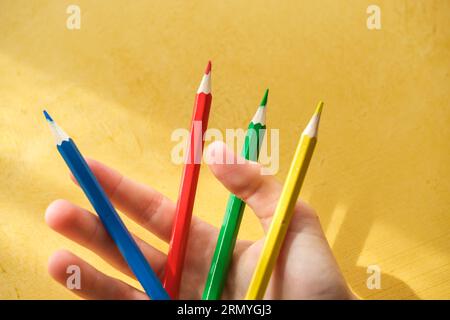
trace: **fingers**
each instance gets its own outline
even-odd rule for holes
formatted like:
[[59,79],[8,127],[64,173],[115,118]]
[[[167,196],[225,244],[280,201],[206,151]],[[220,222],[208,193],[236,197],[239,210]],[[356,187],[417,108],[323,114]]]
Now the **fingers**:
[[[89,166],[111,200],[118,209],[128,215],[129,217],[164,241],[169,242],[172,230],[172,224],[174,219],[176,207],[174,203],[152,188],[136,182],[122,175],[118,172],[94,160],[87,160]],[[197,218],[193,216],[192,221],[192,225],[197,224],[203,225],[199,230],[205,231],[205,234],[196,234],[200,237],[208,237],[210,232],[214,231],[213,227]]]
[[[217,178],[229,191],[237,196],[247,203],[253,210],[259,219],[265,231],[267,231],[280,196],[282,188],[281,184],[272,176],[261,174],[261,165],[255,162],[249,161],[244,161],[241,156],[238,162],[236,155],[222,142],[216,141],[208,146],[206,153],[210,169]],[[307,205],[303,202],[299,201],[296,207],[296,213],[306,216],[310,215],[315,216],[314,211]],[[295,221],[291,228],[297,228]]]
[[[54,230],[75,242],[85,247],[98,255],[117,269],[134,278],[134,276],[114,242],[110,237],[97,216],[64,200],[59,200],[52,203],[48,208],[45,216],[47,224]],[[154,271],[158,275],[162,274],[166,258],[164,254],[150,245],[135,237],[136,242]]]
[[167,242],[170,240],[173,218],[174,220],[175,205],[161,194],[155,190],[149,187],[136,182],[122,175],[118,172],[104,165],[97,161],[88,159],[88,164],[110,199],[119,210],[125,213],[132,219],[153,233],[158,237]]
[[267,230],[274,209],[282,187],[277,183],[273,177],[261,175],[260,170],[260,165],[254,162],[247,161],[238,163],[236,156],[223,142],[215,142],[210,144],[207,150],[207,157],[210,169],[217,178],[229,191],[237,196],[247,203],[252,208],[259,219],[264,229]]
[[67,251],[58,251],[49,259],[48,270],[51,276],[58,282],[67,288],[71,289],[74,293],[83,298],[88,299],[123,300],[148,299],[146,294],[121,281],[108,276],[100,272],[90,265],[78,257]]

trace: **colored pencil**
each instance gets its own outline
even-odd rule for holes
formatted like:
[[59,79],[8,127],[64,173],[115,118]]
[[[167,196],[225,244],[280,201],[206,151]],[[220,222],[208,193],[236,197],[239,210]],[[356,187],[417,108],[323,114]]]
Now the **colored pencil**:
[[267,234],[265,240],[257,265],[252,277],[245,299],[263,299],[267,287],[274,267],[286,235],[300,191],[316,144],[318,128],[321,112],[324,104],[320,101],[315,112],[302,134],[299,142],[285,182]]
[[211,91],[211,64],[209,61],[196,95],[190,133],[189,150],[184,166],[176,209],[175,219],[173,224],[163,283],[166,290],[173,299],[178,298],[190,226],[200,168],[202,153],[204,142],[203,137],[207,127],[212,98]]
[[[245,206],[245,202],[233,194],[230,194],[228,201],[224,218],[215,249],[203,294],[202,299],[207,300],[215,300],[220,299],[225,284],[235,245]],[[257,161],[259,154],[261,143],[264,137],[266,127],[265,122],[268,93],[268,88],[255,114],[248,127],[242,152],[242,156],[248,160]]]
[[161,283],[119,216],[103,189],[94,175],[72,139],[57,124],[45,110],[44,114],[56,141],[57,148],[64,160],[87,197],[97,213],[106,230],[114,241],[123,257],[149,297],[155,300],[166,300],[170,298]]

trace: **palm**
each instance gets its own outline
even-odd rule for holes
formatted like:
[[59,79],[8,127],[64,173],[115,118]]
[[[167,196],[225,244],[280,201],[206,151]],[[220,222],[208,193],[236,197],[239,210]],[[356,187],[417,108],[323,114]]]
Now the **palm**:
[[[300,201],[297,206],[275,269],[265,297],[269,299],[338,299],[353,298],[341,274],[325,238],[317,217],[313,210]],[[175,205],[155,191],[125,178],[116,172],[92,160],[90,166],[115,205],[133,219],[165,241],[169,240]],[[66,201],[61,200],[55,202],[48,208],[46,216],[47,223],[55,230],[93,251],[116,268],[128,275],[133,276],[110,238],[96,216]],[[210,168],[219,180],[231,191],[247,202],[259,218],[264,230],[267,230],[281,190],[280,185],[271,177],[259,175],[259,166],[253,162],[242,165],[211,164]],[[94,268],[78,257],[66,251],[60,251],[53,256],[49,264],[49,272],[59,283],[66,284],[66,269],[68,265],[78,265],[82,271],[82,288],[74,292],[82,297],[94,299],[143,299],[148,298],[144,293],[116,279],[107,276]],[[201,297],[219,230],[195,217],[192,221],[180,295],[184,299],[197,299]],[[240,299],[244,297],[263,245],[264,238],[254,242],[243,240],[237,242],[222,299]],[[139,246],[159,276],[163,275],[166,255],[136,237]],[[214,158],[214,150],[218,148],[226,148],[222,145],[216,145],[209,148],[209,157]],[[226,149],[220,152],[231,152]]]
[[[324,237],[317,219],[312,212],[306,211],[298,221],[292,221],[298,224],[298,230],[292,230],[287,234],[283,248],[280,254],[280,258],[272,277],[272,281],[266,293],[266,298],[271,299],[342,299],[352,297]],[[193,229],[190,236],[197,241],[190,241],[184,274],[181,298],[200,298],[204,287],[197,284],[204,284],[214,248],[214,242],[217,238],[218,230],[212,230],[208,227],[202,225]],[[254,242],[243,240],[237,242],[227,281],[222,297],[224,299],[241,299],[245,296],[249,282],[264,243],[264,238]]]

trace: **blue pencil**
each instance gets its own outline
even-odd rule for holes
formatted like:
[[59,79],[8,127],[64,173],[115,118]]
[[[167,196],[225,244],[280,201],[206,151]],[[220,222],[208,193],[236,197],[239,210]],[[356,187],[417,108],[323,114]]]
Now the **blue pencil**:
[[128,265],[135,275],[149,297],[154,300],[166,300],[170,299],[167,293],[127,229],[102,188],[73,141],[55,122],[45,110],[44,112],[45,117],[49,125],[56,140],[58,150],[91,203],[109,234],[116,244]]

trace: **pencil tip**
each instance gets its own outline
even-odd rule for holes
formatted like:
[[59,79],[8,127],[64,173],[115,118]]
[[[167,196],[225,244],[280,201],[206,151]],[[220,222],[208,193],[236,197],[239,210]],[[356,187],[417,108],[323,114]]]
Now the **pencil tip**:
[[308,135],[310,137],[317,137],[319,122],[320,122],[320,118],[324,103],[320,100],[315,111],[303,133],[304,134]]
[[269,89],[266,89],[262,100],[260,104],[260,106],[264,107],[266,106],[268,97]]
[[210,94],[211,92],[211,75],[210,77],[211,69],[211,61],[208,61],[208,64],[206,68],[205,73],[202,77],[202,79],[199,87],[197,91],[197,94],[202,93],[206,94]]
[[208,61],[208,62],[205,72],[206,75],[210,73],[211,71],[211,61]]
[[317,115],[319,115],[320,117],[323,107],[324,103],[323,101],[319,101],[318,105],[317,106],[314,114]]
[[53,122],[53,120],[46,110],[43,110],[44,115],[47,121],[52,122]]

